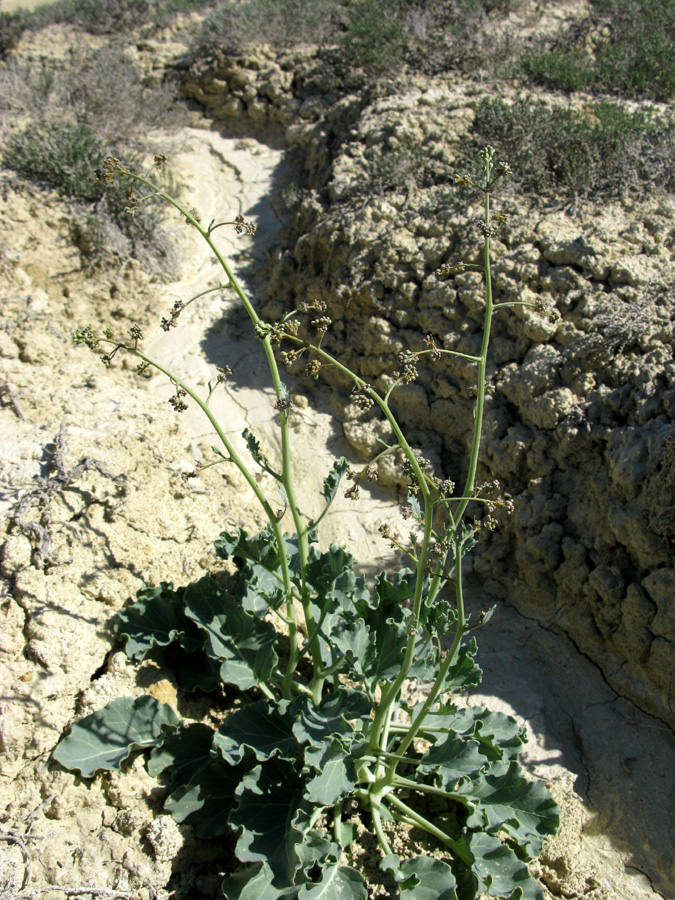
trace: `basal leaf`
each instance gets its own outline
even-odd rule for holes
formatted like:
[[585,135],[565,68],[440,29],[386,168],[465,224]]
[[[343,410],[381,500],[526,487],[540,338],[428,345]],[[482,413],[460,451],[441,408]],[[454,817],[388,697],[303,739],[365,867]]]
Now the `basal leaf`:
[[368,894],[366,884],[359,872],[351,867],[341,866],[336,863],[324,867],[321,873],[322,877],[320,883],[313,885],[303,885],[298,894],[298,900],[367,900]]
[[241,867],[231,876],[225,879],[221,885],[221,892],[225,900],[278,900],[285,898],[297,897],[298,888],[292,888],[281,890],[273,886],[267,876],[264,863],[257,863],[249,866]]
[[168,734],[162,745],[153,749],[147,763],[147,769],[150,775],[157,776],[167,769],[171,768],[171,784],[172,788],[188,783],[199,769],[212,760],[211,749],[215,732],[213,728],[203,723],[192,723],[192,724],[178,728]]
[[452,870],[447,863],[429,856],[405,859],[400,866],[400,900],[457,900],[456,887],[456,880]]
[[458,737],[451,733],[445,739],[434,744],[424,755],[417,764],[419,771],[426,774],[436,772],[441,776],[445,789],[450,789],[461,777],[478,771],[489,762],[480,752],[479,745],[476,741]]
[[228,716],[214,737],[214,746],[228,763],[235,764],[242,760],[248,747],[260,762],[275,756],[295,755],[298,742],[292,730],[293,721],[288,712],[288,701],[280,701],[277,708],[263,700],[248,705]]
[[309,815],[307,821],[307,828],[304,832],[302,842],[295,846],[299,857],[301,870],[307,871],[317,864],[323,864],[327,861],[334,863],[339,861],[341,853],[341,847],[335,842],[330,840],[323,831],[315,828],[309,828]]
[[467,835],[467,841],[471,852],[474,857],[473,871],[478,877],[480,886],[489,896],[514,900],[545,900],[542,888],[532,876],[526,864],[520,861],[512,849],[495,837],[481,831]]
[[212,838],[230,831],[228,816],[235,803],[235,791],[248,769],[245,764],[234,767],[219,758],[214,758],[197,770],[187,784],[183,784],[171,793],[165,804],[165,808],[171,813],[177,822],[191,825],[198,837]]
[[488,711],[478,707],[469,708],[474,716],[474,737],[481,745],[481,751],[490,759],[495,761],[513,759],[518,756],[526,739],[524,729],[513,717],[497,712]]
[[183,601],[184,587],[174,591],[171,583],[162,582],[159,586],[143,589],[137,592],[137,600],[120,611],[117,617],[115,628],[117,634],[126,639],[125,652],[130,659],[141,660],[156,646],[167,646],[175,641],[181,641],[186,649],[195,650],[199,647],[198,635],[195,641],[194,627],[185,616]]
[[475,657],[477,650],[477,644],[475,638],[471,638],[468,642],[463,642],[458,651],[456,659],[449,668],[443,683],[442,692],[457,692],[480,684],[482,679],[482,671],[475,661]]
[[177,643],[161,650],[161,657],[164,663],[173,674],[180,690],[190,692],[200,690],[206,693],[216,690],[221,685],[220,668],[219,662],[208,656],[204,649],[205,640],[203,634],[197,628],[194,623],[190,621],[190,627],[200,634],[202,647],[194,652],[188,652]]
[[365,578],[356,576],[354,572],[355,558],[339,545],[333,544],[328,552],[315,555],[307,567],[306,578],[318,595],[314,602],[321,612],[330,600],[336,600],[342,610],[349,610],[356,602],[369,598]]
[[244,690],[252,687],[270,676],[278,660],[274,647],[276,633],[272,624],[249,614],[225,591],[211,578],[206,577],[186,587],[184,600],[187,614],[206,634],[206,649],[209,656],[221,662],[220,677],[227,683],[233,684]]
[[256,564],[249,564],[242,569],[236,593],[237,597],[246,611],[256,614],[263,614],[269,607],[276,609],[284,600],[284,593],[283,586],[278,577],[261,566]]
[[180,725],[180,719],[171,707],[147,695],[135,699],[129,698],[116,699],[100,710],[84,718],[72,726],[70,734],[59,742],[53,754],[54,758],[67,769],[79,771],[83,777],[91,777],[100,771],[118,769],[134,750],[161,745],[169,732]]
[[230,813],[229,819],[231,826],[243,829],[236,845],[236,855],[241,862],[264,862],[271,868],[274,883],[284,887],[294,883],[294,875],[300,864],[300,860],[296,846],[302,840],[303,834],[294,822],[298,812],[304,808],[303,793],[303,780],[290,761],[274,758],[256,767],[244,776],[237,791],[238,806]]
[[252,536],[239,527],[234,533],[223,531],[215,542],[216,553],[219,557],[227,560],[231,558],[240,568],[247,562],[258,564],[272,573],[279,571],[279,556],[273,533],[269,526],[257,534]]
[[559,808],[542,782],[526,779],[520,766],[514,760],[507,764],[497,764],[488,772],[476,775],[469,781],[458,786],[455,791],[470,798],[475,807],[466,824],[470,828],[480,828],[492,834],[503,830],[532,858],[541,852],[544,836],[555,833],[559,824]]
[[366,694],[348,688],[344,688],[323,698],[319,709],[307,698],[303,698],[298,702],[297,717],[293,725],[293,732],[300,743],[308,743],[320,748],[331,735],[346,735],[354,733],[354,727],[350,722],[361,719],[365,720],[370,714],[371,705]]
[[356,785],[356,776],[354,760],[348,756],[339,739],[334,739],[321,753],[321,758],[315,762],[311,760],[311,754],[306,754],[306,761],[311,765],[319,769],[319,773],[307,782],[306,797],[315,805],[334,806],[337,801],[353,791]]

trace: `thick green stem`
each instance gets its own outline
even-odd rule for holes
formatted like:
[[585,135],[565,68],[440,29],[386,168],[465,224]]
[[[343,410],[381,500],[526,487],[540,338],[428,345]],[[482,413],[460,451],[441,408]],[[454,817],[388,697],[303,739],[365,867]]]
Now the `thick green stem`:
[[472,863],[471,857],[463,843],[453,839],[422,816],[417,813],[394,794],[387,794],[387,802],[394,806],[403,813],[406,820],[429,833],[448,846],[457,857],[470,867]]

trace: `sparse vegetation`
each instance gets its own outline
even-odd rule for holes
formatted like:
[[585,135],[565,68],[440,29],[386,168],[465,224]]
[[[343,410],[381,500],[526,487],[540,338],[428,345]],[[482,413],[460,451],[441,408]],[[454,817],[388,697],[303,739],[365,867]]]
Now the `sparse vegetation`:
[[94,174],[112,148],[130,164],[138,167],[147,148],[146,135],[151,128],[174,125],[183,120],[183,109],[175,102],[173,89],[167,85],[147,87],[134,66],[120,48],[105,47],[76,61],[71,69],[55,69],[46,65],[10,65],[0,73],[0,84],[6,87],[4,105],[28,114],[30,119],[24,127],[7,138],[2,156],[3,164],[24,178],[56,190],[73,203],[73,233],[88,268],[106,262],[117,263],[129,256],[140,257],[155,274],[168,274],[175,266],[175,254],[161,227],[162,217],[158,207],[145,206],[134,220],[125,214],[128,202],[123,190],[107,190]]
[[539,196],[561,195],[568,198],[621,196],[630,193],[641,194],[654,189],[672,190],[675,186],[675,171],[672,165],[672,149],[675,138],[675,122],[671,116],[659,117],[647,111],[630,112],[617,103],[596,102],[579,109],[561,105],[551,106],[528,97],[521,97],[512,104],[500,99],[485,98],[477,104],[473,132],[476,145],[491,140],[508,154],[518,172],[520,190]]
[[531,81],[553,89],[569,92],[580,90],[667,102],[675,96],[675,4],[661,0],[592,0],[592,16],[570,27],[555,39],[523,54],[520,63],[521,72]]

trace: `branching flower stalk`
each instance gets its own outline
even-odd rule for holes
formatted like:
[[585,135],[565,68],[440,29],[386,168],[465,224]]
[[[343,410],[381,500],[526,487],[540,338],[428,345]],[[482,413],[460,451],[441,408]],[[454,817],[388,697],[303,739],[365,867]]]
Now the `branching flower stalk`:
[[[169,583],[145,589],[119,614],[117,629],[132,659],[173,652],[166,662],[183,658],[185,690],[211,691],[222,685],[241,692],[245,701],[217,730],[205,724],[183,725],[171,708],[148,697],[116,701],[76,724],[55,750],[56,761],[86,777],[115,768],[138,747],[153,748],[147,765],[152,775],[176,766],[168,803],[174,816],[206,837],[237,830],[236,855],[242,866],[224,881],[222,891],[227,900],[334,897],[367,900],[364,879],[339,859],[355,833],[348,820],[358,808],[371,824],[383,853],[381,865],[400,886],[400,900],[414,900],[416,888],[444,900],[475,900],[480,895],[538,900],[544,896],[523,862],[540,852],[543,838],[557,829],[558,810],[543,785],[526,781],[516,759],[525,734],[514,720],[479,708],[459,709],[452,696],[480,682],[473,631],[490,619],[490,611],[471,624],[464,608],[462,563],[480,523],[465,521],[472,500],[485,505],[487,527],[493,527],[492,509],[509,503],[492,496],[497,483],[476,484],[486,392],[487,362],[494,305],[490,272],[491,196],[495,183],[510,172],[489,147],[482,152],[478,180],[459,179],[483,193],[485,215],[482,225],[485,304],[481,350],[478,356],[438,348],[430,334],[422,350],[401,355],[402,372],[393,372],[381,394],[322,346],[330,322],[321,303],[305,303],[273,324],[262,321],[212,237],[225,224],[250,234],[255,228],[242,218],[203,226],[198,215],[152,182],[109,157],[101,173],[106,182],[121,177],[142,185],[148,197],[164,199],[200,234],[223,269],[224,282],[176,305],[161,327],[174,328],[186,306],[215,290],[232,290],[245,308],[265,354],[273,381],[280,432],[280,472],[275,470],[248,429],[243,435],[254,462],[278,482],[286,508],[275,511],[249,465],[235,449],[210,407],[211,396],[231,373],[223,366],[205,397],[141,349],[142,333],[135,324],[122,341],[108,328],[101,337],[88,327],[76,332],[76,340],[98,353],[102,344],[112,348],[101,357],[108,366],[120,351],[137,357],[139,375],[153,368],[167,377],[176,391],[169,401],[178,413],[191,401],[203,411],[224,449],[215,462],[231,462],[239,469],[267,517],[268,527],[259,533],[223,531],[215,545],[218,555],[234,562],[240,574],[233,594],[208,577],[176,590]],[[291,401],[274,353],[283,344],[292,348],[280,354],[287,366],[303,358],[306,373],[318,378],[323,368],[334,367],[353,384],[353,401],[363,409],[376,406],[389,424],[395,438],[359,476],[339,459],[323,482],[324,509],[313,518],[304,513],[295,492],[289,419]],[[411,447],[389,404],[394,391],[417,377],[416,360],[425,355],[438,362],[447,353],[477,368],[473,433],[463,489],[431,473],[429,463]],[[337,544],[321,553],[315,531],[333,501],[343,475],[354,482],[344,496],[355,498],[361,478],[376,478],[375,460],[397,449],[402,451],[410,495],[402,513],[411,526],[408,544],[388,523],[381,528],[382,536],[409,556],[414,568],[379,574],[371,588],[354,570],[355,558]],[[401,859],[391,849],[392,822],[423,830],[448,853],[447,860]],[[424,700],[413,707],[406,699],[408,686],[429,684]],[[316,338],[310,341],[300,329],[300,317],[309,313]],[[290,513],[295,534],[281,532],[286,511]],[[285,624],[286,634],[275,631],[272,615]],[[440,805],[440,818],[418,802]],[[463,262],[444,273],[466,269]]]

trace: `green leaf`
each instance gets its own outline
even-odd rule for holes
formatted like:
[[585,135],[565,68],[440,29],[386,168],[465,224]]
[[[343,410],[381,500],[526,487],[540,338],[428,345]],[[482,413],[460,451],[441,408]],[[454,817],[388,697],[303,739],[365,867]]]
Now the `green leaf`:
[[262,451],[258,440],[247,427],[242,434],[249,452],[257,464],[277,480],[281,480],[281,476],[273,470],[270,466],[266,456]]
[[231,766],[243,759],[247,748],[253,751],[258,761],[264,761],[275,756],[295,755],[298,743],[292,730],[293,720],[288,714],[288,701],[280,701],[276,709],[262,699],[229,715],[216,734],[213,745]]
[[474,858],[473,871],[478,877],[481,889],[486,891],[492,897],[506,898],[506,900],[544,900],[543,890],[530,873],[526,864],[520,861],[512,849],[495,837],[481,831],[467,835],[467,842]]
[[358,601],[366,600],[369,595],[364,576],[357,577],[354,573],[355,558],[341,546],[333,544],[328,552],[316,555],[310,560],[306,570],[306,579],[318,594],[313,603],[318,607],[317,613],[324,610],[329,601],[336,600],[342,610],[350,609]]
[[451,733],[445,739],[434,744],[422,757],[417,764],[419,771],[426,774],[437,772],[441,776],[445,789],[451,789],[461,777],[478,771],[484,767],[488,761],[480,752],[479,745],[476,741],[458,737]]
[[206,649],[209,656],[221,662],[220,675],[223,680],[245,690],[267,680],[279,661],[274,648],[276,633],[272,624],[249,614],[211,578],[205,577],[186,587],[184,600],[187,614],[206,634]]
[[[306,822],[301,823],[309,828],[304,833],[302,842],[295,846],[300,860],[300,866],[303,871],[308,871],[316,864],[322,865],[328,860],[334,863],[339,861],[341,853],[341,848],[336,842],[329,840],[325,833],[321,830],[309,827],[310,816],[306,813]],[[305,818],[301,813],[295,823],[300,824],[299,820]]]
[[285,599],[283,586],[278,577],[259,565],[247,565],[242,569],[237,588],[236,595],[245,610],[255,614],[263,614],[270,607],[274,609],[278,608]]
[[118,769],[134,750],[158,746],[164,741],[168,732],[180,725],[180,719],[171,707],[146,695],[135,699],[125,698],[116,699],[102,709],[84,718],[72,726],[71,733],[60,741],[53,754],[54,758],[67,769],[79,771],[84,778],[93,777],[97,772]]
[[184,587],[174,591],[171,583],[162,582],[159,586],[143,589],[137,592],[137,600],[120,611],[117,617],[115,628],[117,634],[126,639],[125,652],[130,659],[141,660],[156,646],[167,646],[173,642],[181,641],[186,650],[196,650],[199,646],[199,641],[192,624],[185,616],[183,603]]
[[456,887],[456,880],[451,868],[447,863],[432,857],[417,857],[404,860],[401,864],[397,880],[401,881],[400,894],[400,900],[457,900]]
[[504,830],[532,859],[541,852],[544,837],[555,833],[559,825],[559,809],[542,781],[531,781],[525,778],[519,763],[512,761],[507,764],[496,764],[488,773],[475,775],[471,780],[456,787],[456,793],[466,796],[476,806],[466,822],[468,828],[479,828],[491,834]]
[[231,876],[225,879],[221,885],[221,891],[225,900],[279,900],[283,898],[297,897],[298,888],[292,888],[281,890],[273,886],[267,876],[264,863],[257,863],[251,866],[241,867]]
[[336,864],[323,867],[321,882],[315,885],[303,885],[298,895],[298,900],[367,900],[368,894],[366,884],[359,872],[350,867]]
[[319,774],[308,781],[306,795],[312,804],[319,805],[334,806],[339,799],[352,792],[356,785],[356,774],[354,760],[348,756],[339,739],[335,739],[328,746],[317,751],[318,759],[310,753],[306,753],[306,762],[319,770]]
[[274,758],[256,767],[244,776],[237,790],[238,806],[229,814],[230,825],[243,829],[236,846],[236,855],[241,862],[266,862],[273,874],[273,881],[285,886],[293,883],[295,873],[300,864],[300,860],[296,845],[302,841],[302,833],[295,823],[296,816],[306,805],[303,799],[303,781],[290,761]]
[[324,479],[322,492],[326,502],[325,506],[319,517],[311,523],[311,528],[315,528],[319,521],[324,517],[331,505],[337,493],[341,479],[349,468],[349,462],[343,457],[334,462],[331,472]]
[[348,735],[354,733],[354,727],[351,722],[359,719],[364,721],[370,716],[371,704],[366,694],[347,688],[343,688],[324,697],[318,709],[309,698],[304,697],[298,702],[297,717],[292,727],[294,735],[300,743],[309,743],[313,746],[320,747],[333,735]]
[[[180,690],[188,692],[194,692],[200,690],[206,693],[217,690],[221,686],[220,663],[208,656],[203,646],[196,652],[187,652],[179,644],[174,644],[161,650],[160,655],[163,662],[172,673]],[[190,626],[199,634],[203,645],[204,641],[204,636],[191,621]]]
[[168,734],[162,745],[153,749],[147,763],[147,770],[151,776],[156,777],[167,769],[171,768],[171,787],[175,788],[190,781],[199,769],[212,760],[211,747],[215,732],[213,728],[203,723],[193,723],[178,728]]
[[443,683],[442,692],[456,692],[479,685],[482,679],[482,671],[474,659],[477,651],[477,644],[475,638],[471,638],[470,640],[461,644],[456,658],[449,668]]
[[165,808],[170,811],[176,821],[192,826],[197,836],[204,838],[212,838],[231,831],[227,817],[235,804],[235,791],[248,769],[248,765],[231,766],[219,758],[214,758],[198,769],[187,784],[183,784],[171,793],[165,804]]

